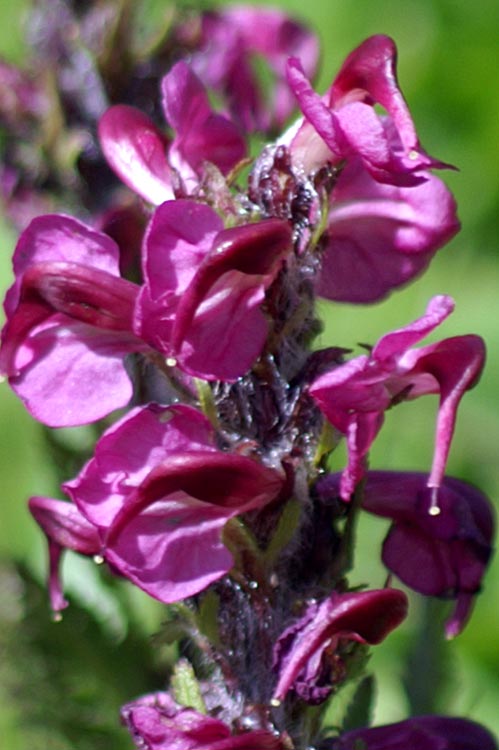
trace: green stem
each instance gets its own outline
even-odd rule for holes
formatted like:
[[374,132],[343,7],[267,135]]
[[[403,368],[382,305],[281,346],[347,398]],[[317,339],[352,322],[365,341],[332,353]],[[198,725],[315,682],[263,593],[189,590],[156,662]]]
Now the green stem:
[[201,410],[211,423],[216,431],[220,428],[217,411],[212,390],[208,382],[197,378],[194,379],[196,386]]
[[420,621],[416,637],[407,656],[405,674],[403,680],[412,715],[438,713],[446,709],[445,700],[454,676],[452,672],[449,656],[449,644],[443,636],[443,629],[442,602],[428,597],[420,597]]
[[335,562],[331,571],[332,581],[337,581],[353,568],[353,562],[356,530],[358,513],[362,505],[365,481],[363,480],[357,486],[351,498],[348,510],[348,514]]

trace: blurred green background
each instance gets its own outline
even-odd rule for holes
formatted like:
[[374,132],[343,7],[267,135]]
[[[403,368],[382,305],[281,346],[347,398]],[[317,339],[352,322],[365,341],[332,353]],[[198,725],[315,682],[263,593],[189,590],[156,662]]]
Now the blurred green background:
[[[476,483],[497,503],[499,496],[499,89],[499,3],[495,0],[375,0],[285,0],[264,4],[284,7],[318,31],[324,50],[318,89],[324,91],[347,53],[368,35],[383,32],[395,37],[399,50],[399,79],[414,117],[422,141],[429,153],[460,168],[443,176],[456,195],[463,227],[460,235],[439,253],[424,277],[379,305],[366,308],[324,305],[326,325],[320,344],[353,347],[359,341],[374,343],[381,334],[422,314],[428,299],[437,292],[453,295],[457,304],[455,313],[438,332],[438,338],[475,331],[485,338],[489,351],[487,369],[478,387],[466,396],[462,404],[448,472]],[[0,732],[5,750],[130,747],[127,737],[108,728],[116,719],[110,713],[138,692],[159,687],[147,681],[148,669],[156,676],[161,649],[152,655],[149,640],[161,618],[161,610],[139,594],[118,587],[111,605],[94,567],[72,558],[66,567],[70,590],[78,606],[57,626],[49,622],[50,614],[40,587],[46,558],[43,542],[26,510],[26,498],[33,494],[54,494],[55,473],[40,428],[32,421],[4,384],[0,390],[0,470],[3,483],[0,510],[0,559],[22,563],[31,574],[35,606],[20,613],[20,581],[3,567],[0,576]],[[379,677],[379,692],[375,718],[378,723],[404,718],[420,699],[422,707],[465,716],[482,722],[499,735],[499,562],[496,557],[487,576],[472,619],[463,635],[447,646],[439,636],[433,646],[428,631],[440,629],[442,607],[426,607],[414,596],[410,621],[377,650],[372,663]],[[427,469],[431,460],[436,401],[430,398],[400,406],[389,415],[371,458],[372,467]],[[385,572],[374,562],[386,525],[365,519],[360,528],[359,563],[354,582],[368,581],[372,586],[383,586]],[[22,61],[20,19],[30,12],[28,1],[0,6],[0,53],[11,60]],[[10,260],[15,238],[4,222],[1,227],[0,282],[3,290],[11,281]],[[410,705],[403,685],[408,663],[419,692]],[[58,713],[68,715],[68,727],[50,729]],[[85,434],[65,431],[57,439],[85,441]],[[74,658],[69,678],[56,660]],[[95,711],[95,699],[102,693],[101,713]],[[39,629],[26,625],[28,615],[39,623]]]

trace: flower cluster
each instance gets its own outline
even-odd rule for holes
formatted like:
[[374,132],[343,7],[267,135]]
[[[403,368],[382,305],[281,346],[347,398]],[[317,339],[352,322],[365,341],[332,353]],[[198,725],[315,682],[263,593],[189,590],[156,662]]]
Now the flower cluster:
[[[430,170],[448,166],[425,153],[397,82],[395,42],[382,34],[369,38],[348,56],[325,96],[310,85],[319,52],[311,32],[277,10],[237,7],[177,20],[174,44],[190,53],[167,68],[159,84],[160,106],[147,114],[127,99],[101,110],[95,131],[105,158],[142,217],[118,233],[95,211],[84,221],[59,212],[35,217],[21,233],[13,258],[15,281],[6,296],[0,370],[34,417],[52,428],[106,422],[91,458],[62,488],[69,500],[33,496],[29,508],[49,541],[49,595],[55,613],[67,606],[58,570],[65,549],[93,558],[167,606],[185,601],[194,621],[208,595],[216,602],[216,638],[198,630],[211,678],[189,674],[197,700],[185,703],[176,688],[145,696],[123,708],[123,720],[138,747],[153,750],[278,750],[306,748],[450,748],[456,735],[468,750],[496,747],[488,732],[465,720],[425,716],[385,727],[352,729],[334,737],[305,718],[308,703],[325,707],[346,682],[358,679],[370,645],[378,644],[407,617],[408,596],[396,588],[353,590],[346,579],[353,552],[350,529],[356,513],[366,511],[392,520],[381,559],[407,586],[424,595],[456,600],[445,633],[452,638],[464,628],[491,553],[494,521],[489,501],[479,490],[445,473],[459,403],[480,377],[485,357],[484,342],[473,333],[416,346],[450,316],[455,302],[448,296],[433,297],[421,318],[383,336],[365,355],[349,358],[340,347],[311,351],[317,329],[315,298],[360,304],[376,301],[418,276],[459,228],[455,204],[446,186]],[[367,457],[388,408],[428,394],[439,395],[433,464],[427,474],[368,470]],[[332,430],[346,441],[348,460],[342,474],[328,474],[324,434]],[[276,135],[296,103],[299,111],[296,121],[250,161],[248,137],[253,131]],[[273,88],[266,95],[250,64],[255,54],[266,62]]]

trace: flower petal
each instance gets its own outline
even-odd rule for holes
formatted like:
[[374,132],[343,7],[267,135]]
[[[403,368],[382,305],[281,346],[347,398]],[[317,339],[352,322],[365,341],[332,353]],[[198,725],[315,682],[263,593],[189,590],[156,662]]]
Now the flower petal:
[[100,120],[98,129],[101,148],[110,166],[128,187],[150,203],[157,205],[174,197],[171,178],[171,172],[167,162],[168,140],[149,118],[139,110],[127,105],[115,105],[106,111]]

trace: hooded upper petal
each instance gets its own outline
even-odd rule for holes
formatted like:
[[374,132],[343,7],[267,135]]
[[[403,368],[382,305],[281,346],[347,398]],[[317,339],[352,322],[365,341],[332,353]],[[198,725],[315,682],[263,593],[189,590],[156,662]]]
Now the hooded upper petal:
[[180,60],[162,80],[163,105],[167,120],[176,133],[169,152],[169,162],[181,175],[187,187],[195,185],[205,162],[212,162],[226,175],[246,154],[246,143],[237,127],[227,117],[213,112],[206,92],[201,82],[187,63]]
[[[396,627],[402,622],[407,613],[407,598],[403,592],[391,588],[371,591],[339,593],[334,592],[320,604],[312,603],[301,619],[284,631],[277,641],[274,651],[274,667],[278,674],[278,681],[273,693],[273,700],[280,702],[291,689],[301,691],[299,683],[307,681],[306,667],[317,658],[326,658],[325,653],[326,649],[335,650],[340,639],[357,641],[363,643],[378,644]],[[315,667],[309,679],[318,674]],[[322,701],[327,696],[321,696]]]
[[[294,160],[308,171],[312,171],[328,161],[336,164],[357,156],[361,159],[366,170],[379,182],[397,185],[416,185],[424,180],[421,171],[430,167],[441,167],[445,165],[429,157],[420,146],[410,114],[398,86],[396,75],[396,50],[394,42],[388,36],[376,35],[366,40],[348,56],[326,97],[322,97],[313,90],[299,60],[295,58],[288,61],[288,80],[305,118],[305,122],[287,138]],[[388,113],[385,119],[374,110],[375,104],[381,105]],[[313,132],[320,136],[319,142]]]
[[194,450],[215,451],[213,428],[205,416],[193,408],[182,404],[166,408],[151,403],[147,408],[137,407],[105,431],[95,446],[94,456],[87,462],[76,478],[64,484],[63,488],[78,506],[91,523],[102,530],[109,528],[128,497],[145,479],[150,472],[173,455]]
[[161,602],[173,602],[199,592],[228,572],[233,564],[233,557],[221,541],[221,532],[227,521],[234,516],[265,505],[276,498],[282,490],[284,478],[279,472],[265,467],[251,458],[214,451],[190,451],[173,455],[152,470],[136,490],[128,495],[105,535],[105,557],[124,575]]
[[267,321],[261,309],[266,290],[278,274],[291,247],[292,237],[289,224],[277,219],[270,219],[224,230],[220,217],[208,206],[188,201],[166,202],[156,210],[145,239],[144,273],[145,283],[136,307],[135,326],[136,333],[178,363],[181,368],[190,374],[208,379],[234,380],[248,370],[262,351],[268,331]]

